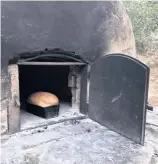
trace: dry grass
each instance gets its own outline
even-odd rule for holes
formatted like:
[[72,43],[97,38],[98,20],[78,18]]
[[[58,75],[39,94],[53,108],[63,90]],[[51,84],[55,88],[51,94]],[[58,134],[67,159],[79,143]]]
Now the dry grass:
[[155,106],[158,107],[158,54],[150,56],[145,55],[141,56],[143,55],[138,55],[138,59],[149,66],[150,68],[150,77],[149,90],[149,94],[148,99],[149,97],[149,103],[153,105],[151,106]]

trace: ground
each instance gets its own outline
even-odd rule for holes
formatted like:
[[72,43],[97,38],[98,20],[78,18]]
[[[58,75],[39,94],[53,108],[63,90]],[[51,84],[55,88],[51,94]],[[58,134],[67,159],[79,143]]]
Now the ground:
[[145,55],[138,55],[138,59],[145,63],[146,64],[150,67],[150,76],[149,91],[149,101],[153,106],[157,106],[158,108],[158,54],[154,54],[156,55],[149,55],[151,56]]
[[104,164],[102,163],[111,164],[158,164],[158,114],[157,110],[152,111],[154,112],[148,111],[147,118],[146,130],[145,145],[143,146],[139,145],[120,135],[106,128],[91,120],[86,118],[81,120],[72,121],[72,120],[57,124],[41,128],[34,129],[26,131],[9,136],[4,136],[2,139],[2,159],[1,164],[67,164]]

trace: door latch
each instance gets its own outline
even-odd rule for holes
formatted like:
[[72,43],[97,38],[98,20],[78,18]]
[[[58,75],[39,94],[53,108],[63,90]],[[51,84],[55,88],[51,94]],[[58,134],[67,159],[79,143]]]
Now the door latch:
[[153,106],[147,102],[146,109],[152,111],[153,111]]

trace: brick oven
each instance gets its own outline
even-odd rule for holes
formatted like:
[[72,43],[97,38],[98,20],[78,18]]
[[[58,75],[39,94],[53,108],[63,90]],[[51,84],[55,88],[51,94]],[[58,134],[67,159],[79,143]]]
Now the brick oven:
[[[88,117],[106,127],[121,134],[126,137],[143,145],[145,134],[146,110],[148,93],[149,73],[149,68],[145,65],[136,59],[134,36],[132,30],[132,26],[122,3],[118,1],[114,2],[109,1],[101,2],[23,2],[16,2],[2,1],[2,33],[1,37],[2,51],[2,76],[1,80],[2,90],[1,104],[2,108],[1,115],[2,119],[1,134],[14,133],[31,128],[34,128],[60,122],[69,119],[76,119]],[[41,118],[27,112],[25,103],[29,95],[39,90],[45,91],[56,94],[61,104],[58,117],[47,119]],[[60,47],[63,49],[52,49],[56,47]]]

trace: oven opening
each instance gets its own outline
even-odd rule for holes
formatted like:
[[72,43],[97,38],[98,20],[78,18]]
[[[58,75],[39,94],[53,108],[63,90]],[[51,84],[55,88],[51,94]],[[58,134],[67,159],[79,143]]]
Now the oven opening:
[[[46,121],[50,121],[54,119],[59,119],[59,120],[70,116],[71,115],[79,114],[79,103],[80,99],[79,90],[80,92],[79,83],[80,83],[77,79],[77,75],[75,75],[74,71],[71,71],[77,66],[64,65],[19,65],[19,83],[20,101],[21,107],[20,111],[20,115],[21,129],[25,129],[32,126],[36,124],[38,125],[43,123]],[[52,94],[56,95],[59,100],[60,107],[59,108],[59,114],[57,117],[48,119],[40,117],[31,113],[26,110],[26,107],[27,101],[30,95],[34,93],[39,91],[52,93]],[[31,110],[36,110],[34,109],[28,109]]]

